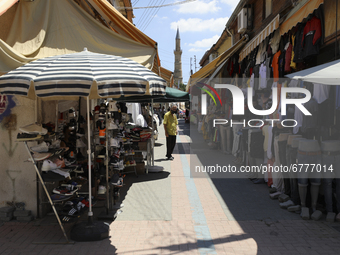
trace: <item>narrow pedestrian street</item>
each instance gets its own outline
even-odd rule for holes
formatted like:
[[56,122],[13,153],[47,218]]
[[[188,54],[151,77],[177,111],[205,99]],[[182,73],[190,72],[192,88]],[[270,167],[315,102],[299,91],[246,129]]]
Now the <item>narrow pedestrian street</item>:
[[[177,140],[173,161],[165,161],[165,138],[163,128],[159,127],[160,135],[155,148],[155,165],[165,167],[163,172],[137,176],[129,175],[125,178],[125,185],[121,193],[121,199],[125,205],[116,220],[110,223],[110,238],[102,241],[60,245],[48,244],[34,244],[38,242],[61,242],[64,238],[57,224],[54,220],[39,220],[29,223],[10,222],[2,224],[0,234],[0,254],[117,254],[305,254],[338,254],[340,233],[340,223],[328,223],[323,219],[319,222],[301,220],[300,216],[280,208],[277,200],[271,200],[268,195],[268,187],[263,184],[255,185],[247,179],[206,178],[191,178],[189,169],[190,157],[194,156],[194,150],[190,151],[190,139],[203,143],[201,135],[192,131],[189,137],[190,127],[180,119],[179,124],[180,131]],[[211,160],[215,157],[224,157],[231,163],[233,157],[224,155],[221,151],[212,150],[210,155],[200,155],[199,150],[196,156],[202,160],[202,164],[207,164],[206,160]],[[66,224],[66,229],[70,232],[70,227]]]

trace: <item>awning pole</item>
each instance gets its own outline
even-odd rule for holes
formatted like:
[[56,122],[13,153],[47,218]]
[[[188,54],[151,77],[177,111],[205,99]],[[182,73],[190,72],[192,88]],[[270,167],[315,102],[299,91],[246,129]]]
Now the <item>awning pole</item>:
[[91,170],[91,145],[90,126],[90,116],[89,97],[87,97],[87,125],[88,133],[87,131],[88,147],[88,151],[87,149],[88,157],[88,174],[89,192],[89,209],[88,216],[89,224],[93,224],[93,218],[92,220],[93,215],[92,208],[92,192],[91,175],[92,177]]
[[151,143],[152,149],[152,166],[154,166],[154,121],[153,116],[154,118],[153,105],[153,99],[151,99],[151,105],[152,121],[152,141],[151,139],[152,145]]

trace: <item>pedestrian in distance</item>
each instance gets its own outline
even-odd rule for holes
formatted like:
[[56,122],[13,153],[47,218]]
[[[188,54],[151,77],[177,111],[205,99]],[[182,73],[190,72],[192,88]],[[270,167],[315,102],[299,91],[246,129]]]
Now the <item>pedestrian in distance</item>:
[[164,115],[164,119],[163,121],[166,138],[166,142],[167,150],[166,156],[167,160],[173,160],[174,158],[172,155],[174,148],[176,144],[176,136],[178,132],[178,122],[176,114],[177,112],[177,106],[176,104],[172,104],[170,110]]

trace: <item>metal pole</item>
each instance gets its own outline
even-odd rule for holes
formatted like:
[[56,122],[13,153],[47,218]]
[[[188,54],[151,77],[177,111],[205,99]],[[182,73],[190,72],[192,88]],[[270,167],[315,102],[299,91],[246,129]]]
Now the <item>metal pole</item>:
[[88,157],[88,171],[89,181],[88,179],[89,185],[89,209],[88,216],[89,224],[93,223],[93,218],[92,220],[93,215],[92,208],[92,191],[91,176],[92,178],[91,169],[91,143],[90,138],[91,140],[90,133],[90,112],[89,101],[89,97],[87,97],[87,117],[88,135],[88,151],[87,149]]
[[151,99],[151,104],[152,120],[152,138],[151,142],[152,154],[152,166],[154,166],[154,122],[153,118],[154,114],[153,109],[153,99]]
[[[109,173],[108,158],[108,150],[109,146],[108,137],[108,130],[107,128],[106,130],[106,156],[104,162],[105,160],[106,168],[106,190],[107,208],[107,213],[108,213],[110,205],[109,196],[109,180],[108,182],[109,177]],[[108,124],[108,115],[109,113],[107,109],[106,112],[106,129]]]
[[68,243],[69,243],[69,239],[68,238],[61,222],[58,214],[54,206],[53,201],[52,201],[48,191],[43,180],[37,167],[34,159],[27,144],[27,142],[23,143],[25,144],[27,150],[34,167],[38,177],[43,187],[47,197],[51,205],[58,222],[62,231],[67,242]]

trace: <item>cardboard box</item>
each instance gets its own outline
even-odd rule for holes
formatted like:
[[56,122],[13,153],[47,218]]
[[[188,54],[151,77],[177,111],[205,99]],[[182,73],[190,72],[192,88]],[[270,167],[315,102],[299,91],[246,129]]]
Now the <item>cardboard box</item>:
[[140,175],[145,174],[145,164],[144,162],[142,163],[137,163],[136,165],[136,169],[137,175]]
[[147,141],[143,142],[138,142],[139,151],[140,150],[146,151],[147,149]]

